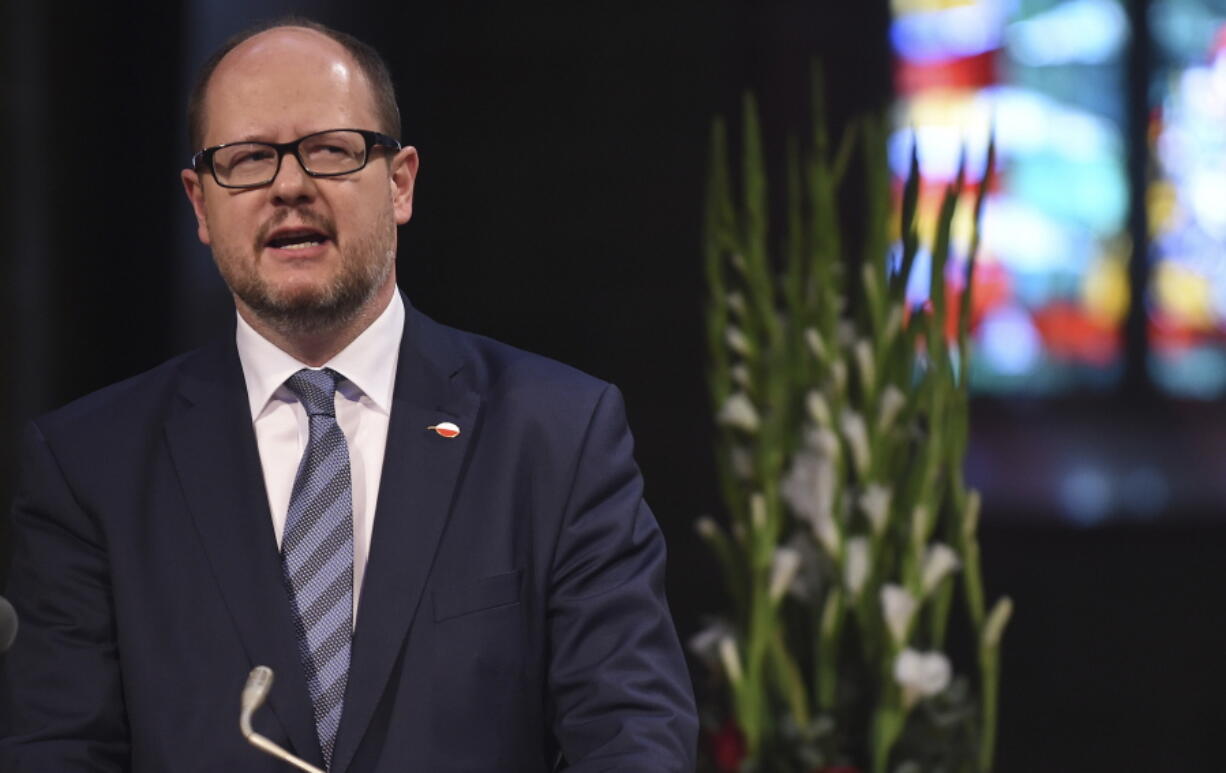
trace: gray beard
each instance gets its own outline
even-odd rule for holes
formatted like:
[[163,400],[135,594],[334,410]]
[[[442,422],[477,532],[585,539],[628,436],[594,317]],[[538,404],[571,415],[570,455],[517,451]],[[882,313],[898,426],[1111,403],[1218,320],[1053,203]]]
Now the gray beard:
[[231,290],[256,316],[275,329],[287,335],[308,335],[340,329],[351,323],[370,302],[388,278],[394,261],[394,254],[389,251],[383,260],[365,262],[363,266],[347,263],[343,272],[324,292],[306,297],[284,298],[276,297],[262,280],[253,277],[253,281],[232,283]]
[[357,318],[387,281],[395,261],[394,238],[394,222],[388,217],[386,223],[380,222],[375,232],[355,240],[343,251],[341,272],[335,280],[320,292],[307,295],[287,296],[275,292],[248,262],[217,260],[218,266],[241,266],[240,270],[229,275],[222,269],[223,277],[232,292],[263,322],[284,335],[290,336],[311,335],[342,329]]

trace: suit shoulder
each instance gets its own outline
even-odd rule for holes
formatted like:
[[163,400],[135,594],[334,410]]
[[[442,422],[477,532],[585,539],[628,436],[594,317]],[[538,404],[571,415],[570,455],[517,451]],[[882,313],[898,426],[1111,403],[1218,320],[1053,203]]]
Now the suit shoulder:
[[469,353],[468,360],[473,370],[471,386],[481,391],[496,394],[530,393],[539,396],[575,399],[581,397],[596,399],[612,386],[608,382],[551,358],[524,350],[475,333],[450,329],[460,346]]
[[184,364],[200,353],[196,351],[179,355],[147,371],[112,384],[78,398],[35,419],[35,423],[45,437],[62,435],[77,436],[118,424],[139,424],[141,418],[165,412],[166,407],[177,391],[176,386]]

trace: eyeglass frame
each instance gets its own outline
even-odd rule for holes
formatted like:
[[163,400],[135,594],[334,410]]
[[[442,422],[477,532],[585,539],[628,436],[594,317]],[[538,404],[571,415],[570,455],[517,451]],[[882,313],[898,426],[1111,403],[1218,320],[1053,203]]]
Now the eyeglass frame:
[[[277,143],[254,140],[246,140],[220,144],[203,149],[194,154],[191,160],[191,167],[199,173],[202,165],[207,165],[212,177],[219,186],[230,189],[252,189],[271,184],[279,173],[284,156],[289,152],[294,155],[304,173],[315,178],[326,178],[353,174],[365,168],[371,157],[371,151],[376,147],[386,147],[395,152],[402,150],[402,143],[391,136],[370,130],[351,128],[338,128],[309,133],[295,140],[283,143]],[[312,172],[303,160],[300,153],[300,145],[304,141],[317,136],[342,131],[355,132],[363,137],[366,144],[363,163],[355,169],[342,172]],[[257,184],[248,184],[238,185],[223,183],[219,178],[212,162],[215,153],[227,147],[254,144],[271,148],[277,153],[277,164],[270,178]]]

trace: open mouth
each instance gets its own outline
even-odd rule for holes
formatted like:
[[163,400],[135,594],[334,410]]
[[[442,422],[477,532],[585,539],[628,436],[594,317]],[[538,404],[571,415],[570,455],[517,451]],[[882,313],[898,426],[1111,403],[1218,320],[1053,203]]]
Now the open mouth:
[[278,230],[266,241],[266,246],[274,249],[299,250],[320,246],[329,240],[328,235],[316,229],[306,228]]

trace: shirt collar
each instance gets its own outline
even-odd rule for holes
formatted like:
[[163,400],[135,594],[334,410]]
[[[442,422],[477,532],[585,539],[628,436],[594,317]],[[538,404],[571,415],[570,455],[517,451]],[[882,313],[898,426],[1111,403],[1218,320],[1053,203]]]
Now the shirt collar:
[[[396,291],[384,311],[353,341],[324,365],[337,371],[382,412],[390,413],[397,364],[405,317],[404,303]],[[278,390],[291,375],[307,366],[279,348],[262,336],[241,317],[237,314],[236,345],[246,384],[252,421],[262,414]],[[342,381],[342,392],[347,391]]]

